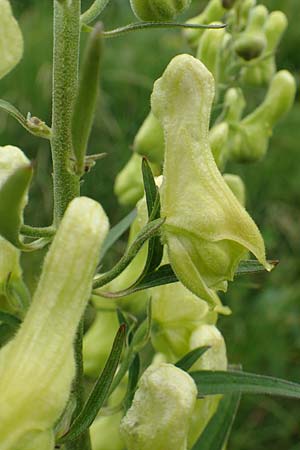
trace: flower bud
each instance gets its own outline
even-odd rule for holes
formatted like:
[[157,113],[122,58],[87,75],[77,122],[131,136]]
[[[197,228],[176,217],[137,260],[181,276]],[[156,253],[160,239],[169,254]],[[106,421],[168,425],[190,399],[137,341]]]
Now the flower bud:
[[232,280],[238,263],[250,250],[266,268],[271,269],[266,261],[264,242],[254,222],[229,189],[218,169],[213,158],[209,144],[208,131],[214,91],[214,80],[210,73],[200,61],[188,55],[180,55],[173,59],[160,79],[155,83],[152,98],[152,111],[160,121],[164,129],[166,146],[165,151],[164,180],[161,190],[161,214],[165,219],[162,231],[163,237],[168,249],[168,256],[173,269],[181,282],[196,295],[207,301],[213,306],[216,302],[216,290],[226,289],[226,280]]
[[256,161],[263,157],[266,153],[268,148],[270,138],[274,127],[279,120],[283,116],[289,111],[293,104],[296,90],[296,85],[294,77],[288,71],[282,70],[275,75],[271,83],[264,101],[256,110],[247,116],[233,128],[231,134],[232,136],[229,143],[229,149],[230,157],[235,160],[241,162],[251,162]]
[[245,67],[242,72],[242,81],[251,85],[257,85],[268,84],[276,72],[276,67],[275,54],[285,30],[286,30],[288,23],[286,15],[280,11],[274,11],[269,16],[266,21],[264,29],[267,45],[260,61],[253,66]]
[[[201,324],[194,332],[191,336],[190,343],[190,350],[204,346],[208,346],[210,347],[193,366],[191,370],[195,371],[200,370],[227,370],[227,363],[226,346],[223,338],[220,332],[215,326],[206,324]],[[195,407],[191,419],[191,425],[188,438],[189,448],[193,446],[195,442],[204,429],[211,418],[216,413],[221,396],[216,395],[214,396],[208,396],[203,399],[197,399]]]
[[227,9],[231,9],[233,6],[234,8],[234,6],[236,2],[236,0],[222,0],[222,4],[223,8]]
[[[79,323],[91,293],[93,275],[97,265],[101,245],[108,230],[108,220],[100,205],[91,199],[81,197],[71,202],[64,216],[44,262],[42,273],[31,305],[23,323],[15,337],[0,351],[0,432],[1,450],[15,450],[21,441],[29,444],[21,450],[36,448],[43,450],[53,449],[53,427],[65,408],[70,392],[71,384],[76,371],[73,350],[73,343]],[[32,442],[37,443],[37,447],[33,447]]]
[[[11,175],[19,168],[30,164],[30,162],[23,152],[17,147],[9,145],[0,148],[0,189]],[[25,195],[23,203],[23,210],[27,203],[28,199],[27,195]]]
[[12,11],[11,6],[8,0],[0,0],[0,53],[1,57],[0,62],[0,79],[2,78],[15,67],[20,60],[22,56],[23,52],[23,39],[21,31],[18,24],[13,15]]
[[141,20],[146,21],[166,21],[170,20],[174,18],[185,10],[190,7],[191,0],[130,0],[131,6],[136,17]]
[[189,341],[191,333],[207,315],[209,311],[208,306],[206,302],[198,298],[189,291],[180,283],[171,284],[158,287],[152,290],[151,296],[152,300],[152,343],[156,351],[163,353],[168,356],[169,361],[174,362],[189,351]]
[[240,88],[231,88],[227,90],[225,95],[223,112],[224,118],[223,120],[228,123],[240,121],[244,110],[246,106],[246,101],[242,91]]
[[122,413],[118,413],[108,416],[101,416],[94,421],[90,429],[91,441],[93,450],[124,450],[124,442],[121,437],[119,432],[120,422],[122,417]]
[[229,131],[229,125],[225,122],[221,122],[213,127],[209,132],[209,141],[214,159],[219,170],[223,170],[226,163],[227,157],[226,148],[228,139]]
[[[213,22],[220,21],[226,11],[225,10],[221,3],[221,0],[210,0],[205,8],[200,15],[188,20],[187,23],[192,24],[202,25],[207,25]],[[184,32],[190,46],[193,47],[197,47],[200,38],[206,30],[202,29],[186,29]]]
[[249,20],[249,16],[252,10],[255,6],[257,2],[255,1],[257,0],[243,0],[240,6],[240,16],[241,26],[243,27],[247,26],[248,20]]
[[135,394],[132,405],[123,419],[121,423],[121,433],[125,441],[128,450],[187,450],[187,437],[189,426],[190,416],[194,407],[197,395],[197,389],[193,380],[187,373],[176,367],[170,364],[161,363],[163,364],[151,366],[145,371],[140,380],[138,389]]
[[106,311],[97,312],[95,320],[89,329],[85,334],[83,340],[83,353],[84,371],[87,376],[97,378],[99,375],[105,364],[110,352],[114,338],[118,330],[118,322],[116,312]]
[[4,238],[0,237],[0,295],[4,295],[4,287],[9,277],[11,281],[12,280],[17,279],[21,277],[20,256],[20,251],[15,247],[7,241]]
[[[214,77],[216,83],[220,82],[219,81],[220,59],[222,49],[222,45],[226,31],[224,27],[220,29],[209,29],[205,30],[203,34],[199,40],[199,44],[197,52],[197,57],[207,68],[211,72]],[[220,24],[219,22],[215,22],[212,24]]]
[[239,176],[231,174],[224,174],[223,176],[226,183],[231,190],[242,206],[245,206],[246,200],[245,186],[243,181]]
[[[125,289],[132,285],[140,276],[146,263],[148,248],[148,243],[146,243],[140,250],[132,261],[121,274],[114,279],[105,287],[112,291],[117,291]],[[133,314],[138,314],[140,311],[145,309],[145,304],[149,295],[149,291],[141,291],[121,298],[120,301],[122,310],[130,311]],[[147,207],[145,197],[143,197],[137,204],[137,215],[130,228],[128,243],[128,247],[131,245],[137,235],[147,223],[148,219]],[[99,302],[101,308],[102,300],[98,296]],[[98,302],[95,300],[97,304],[98,306]]]
[[238,37],[234,43],[234,49],[239,56],[245,60],[249,61],[258,57],[262,54],[267,44],[265,35],[263,31],[264,25],[268,16],[268,10],[263,5],[259,5],[253,9],[250,13],[248,24],[244,32]]
[[152,163],[158,166],[162,165],[164,157],[164,137],[162,128],[159,122],[154,115],[150,112],[138,132],[135,138],[133,146],[134,151],[140,155],[145,157]]
[[[0,236],[0,295],[3,295],[5,286],[9,278],[10,283],[17,283],[21,282],[22,271],[20,265],[20,251],[5,239]],[[19,148],[12,146],[0,147],[0,189],[17,169],[25,165],[29,165],[29,161],[23,152]],[[27,195],[25,195],[21,206],[24,210],[28,199]]]

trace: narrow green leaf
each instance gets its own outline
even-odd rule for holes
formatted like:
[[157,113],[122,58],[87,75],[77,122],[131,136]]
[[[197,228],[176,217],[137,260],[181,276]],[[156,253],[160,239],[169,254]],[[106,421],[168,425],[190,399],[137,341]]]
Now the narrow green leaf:
[[72,127],[73,148],[76,161],[75,166],[75,172],[80,176],[85,173],[85,158],[89,138],[91,131],[95,113],[97,97],[99,92],[100,64],[102,53],[102,23],[97,23],[89,37],[87,44],[83,62],[78,91],[74,107]]
[[211,419],[206,427],[192,448],[192,450],[223,450],[228,440],[236,415],[239,405],[241,396],[239,392],[234,394],[224,396],[220,403],[217,411]]
[[160,28],[164,29],[171,28],[180,28],[203,29],[216,29],[225,28],[227,24],[213,24],[207,25],[187,23],[165,22],[144,22],[140,22],[132,23],[125,26],[104,32],[103,33],[103,38],[110,38],[117,37],[129,32],[133,32],[142,30],[147,29],[155,28],[160,29]]
[[115,378],[111,386],[110,395],[116,388],[120,383],[127,372],[133,363],[135,357],[145,346],[148,342],[150,338],[151,324],[151,313],[139,326],[133,336],[130,342],[129,347],[127,347],[126,352]]
[[300,399],[300,384],[295,383],[281,379],[260,375],[237,371],[199,371],[190,373],[196,384],[198,389],[198,393],[199,397],[206,395],[241,393],[258,394],[264,394],[287,397]]
[[136,217],[137,215],[137,211],[135,208],[116,225],[112,228],[111,229],[106,238],[102,246],[101,252],[100,255],[100,261],[101,261],[107,252],[121,236],[125,233],[132,223]]
[[103,274],[99,275],[94,278],[93,288],[95,289],[103,286],[115,278],[128,266],[145,243],[146,241],[150,239],[158,233],[161,226],[164,222],[164,219],[157,219],[145,225],[145,226],[136,237],[134,241],[124,255],[116,265],[109,271]]
[[22,246],[19,239],[19,234],[22,221],[22,212],[24,205],[24,198],[31,182],[32,174],[32,167],[29,165],[24,165],[16,170],[6,181],[2,186],[0,190],[0,234],[6,239],[14,245],[18,247]]
[[3,311],[0,311],[0,322],[7,325],[14,330],[17,330],[19,327],[21,323],[20,319],[13,315]]
[[0,348],[6,344],[14,335],[15,334],[15,330],[12,327],[5,323],[0,324]]
[[88,429],[96,417],[104,403],[107,397],[120,360],[125,340],[126,330],[126,325],[121,325],[115,338],[109,357],[103,370],[79,415],[74,420],[69,430],[63,437],[58,440],[58,443],[61,444],[67,441],[72,441],[74,440]]
[[145,276],[142,280],[128,288],[120,291],[116,292],[95,291],[94,294],[105,298],[120,298],[142,290],[149,289],[158,286],[178,282],[178,280],[171,267],[169,264],[160,267],[155,271]]
[[151,215],[155,204],[158,189],[157,189],[152,171],[148,163],[146,158],[142,158],[142,172],[146,199],[148,214],[149,219]]
[[204,347],[199,347],[194,349],[188,353],[178,361],[175,365],[176,366],[181,369],[187,372],[197,361],[206,351],[210,349],[210,346],[202,346]]
[[41,137],[47,139],[51,139],[51,129],[42,121],[36,117],[32,117],[29,114],[26,119],[20,111],[8,102],[4,100],[0,99],[0,109],[4,110],[7,113],[16,120],[30,133],[36,136]]
[[131,407],[135,391],[138,383],[140,370],[140,358],[138,354],[136,354],[134,359],[129,369],[128,380],[127,390],[123,403],[126,412],[130,407]]
[[[170,264],[160,266],[156,271],[151,272],[144,276],[139,278],[139,280],[128,288],[117,292],[103,292],[99,293],[95,292],[95,295],[99,295],[103,297],[110,298],[120,298],[134,293],[140,291],[163,285],[174,283],[179,281],[172,268]],[[245,260],[240,263],[236,271],[235,276],[242,276],[256,273],[261,272],[265,272],[265,268],[261,264],[255,260]],[[273,261],[267,261],[275,267],[277,265],[278,261],[271,260]]]
[[[150,221],[160,218],[160,198],[159,191],[155,183],[155,180],[152,171],[148,162],[146,158],[142,158],[142,170],[144,186],[145,193],[149,220]],[[145,275],[153,271],[160,265],[163,255],[163,246],[160,239],[160,236],[156,236],[149,240],[148,247],[148,251],[147,258],[144,269],[139,279],[143,279]]]
[[[266,272],[266,271],[265,267],[256,260],[244,260],[242,261],[241,261],[235,273],[236,276],[246,275],[256,273],[262,272]],[[274,269],[278,264],[280,262],[277,260],[268,260],[268,263],[272,265]]]

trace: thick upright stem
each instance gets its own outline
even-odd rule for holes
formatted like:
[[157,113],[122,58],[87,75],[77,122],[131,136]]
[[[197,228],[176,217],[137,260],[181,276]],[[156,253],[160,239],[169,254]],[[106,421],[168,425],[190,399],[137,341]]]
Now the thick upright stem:
[[78,77],[79,44],[80,38],[80,20],[81,0],[54,0],[54,44],[53,67],[53,100],[52,123],[52,140],[51,140],[53,164],[54,192],[54,220],[56,224],[60,221],[70,201],[75,197],[79,195],[79,178],[70,172],[69,168],[70,164],[70,158],[72,154],[72,117],[73,107],[77,89]]
[[[81,0],[54,0],[54,39],[53,62],[53,89],[52,124],[52,137],[51,142],[53,165],[54,199],[54,220],[55,226],[59,223],[69,203],[80,194],[80,178],[70,171],[70,159],[72,155],[72,121],[73,109],[78,87],[79,48],[80,40],[80,24]],[[74,351],[77,368],[76,377],[73,384],[73,390],[77,404],[76,412],[83,406],[83,378],[82,355],[82,323],[78,330]],[[75,442],[65,444],[65,450],[91,450],[89,433],[85,433]]]

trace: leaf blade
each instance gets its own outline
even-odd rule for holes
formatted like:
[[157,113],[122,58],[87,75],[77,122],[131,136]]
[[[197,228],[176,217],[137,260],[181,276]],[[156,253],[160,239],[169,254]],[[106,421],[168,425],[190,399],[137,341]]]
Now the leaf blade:
[[207,371],[203,370],[198,372],[191,372],[190,375],[194,380],[197,386],[199,396],[208,395],[241,393],[256,394],[266,394],[300,399],[300,384],[267,376],[254,374],[240,371]]
[[211,348],[210,346],[202,346],[204,347],[199,347],[194,349],[181,358],[175,365],[177,367],[187,372],[194,364],[205,352]]
[[96,417],[99,411],[103,405],[109,393],[111,385],[119,363],[124,344],[126,332],[126,326],[121,324],[116,336],[108,359],[104,368],[86,402],[82,410],[72,423],[70,428],[67,433],[58,440],[58,443],[61,444],[67,441],[73,441],[88,429]]
[[237,393],[224,396],[220,403],[217,411],[211,419],[206,427],[192,448],[192,450],[222,450],[227,442],[229,436],[236,416],[240,401],[241,395],[242,394]]

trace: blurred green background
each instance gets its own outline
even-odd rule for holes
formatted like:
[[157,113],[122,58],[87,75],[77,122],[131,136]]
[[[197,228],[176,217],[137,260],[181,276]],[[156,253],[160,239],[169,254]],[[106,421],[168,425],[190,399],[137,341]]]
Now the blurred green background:
[[[244,370],[300,381],[300,129],[300,106],[299,95],[293,110],[277,128],[272,139],[268,155],[262,162],[246,166],[232,165],[226,171],[241,174],[245,181],[248,193],[247,207],[260,227],[265,239],[269,259],[280,259],[280,264],[272,274],[239,279],[231,286],[223,301],[233,309],[233,316],[221,320],[220,326],[226,338],[230,363],[243,363]],[[90,153],[108,152],[108,156],[84,179],[83,192],[102,202],[113,225],[127,212],[119,207],[113,193],[113,183],[115,176],[129,158],[133,138],[149,109],[149,98],[154,80],[159,77],[172,56],[188,49],[179,31],[164,31],[152,30],[124,36],[106,41],[101,81],[101,96],[97,109],[96,121],[90,144]],[[25,40],[25,53],[22,62],[9,76],[1,80],[0,97],[10,101],[24,113],[28,111],[50,123],[51,90],[52,10],[50,0],[11,0],[15,14],[20,21]],[[298,402],[266,397],[244,396],[229,446],[229,450],[300,450],[300,406]],[[35,163],[35,176],[26,217],[27,223],[34,225],[47,225],[51,223],[52,209],[51,174],[50,168],[51,158],[47,142],[29,135],[10,118],[0,112],[0,145],[12,144],[21,147]],[[300,66],[300,53],[299,0],[264,0],[265,4],[272,10],[280,8],[289,16],[290,25],[278,53],[278,67],[292,70],[299,82]],[[106,30],[135,20],[129,6],[129,0],[113,0],[103,15]],[[27,268],[27,276],[32,282],[32,274],[40,259],[37,253]],[[203,1],[195,0],[189,15],[200,11]],[[92,2],[83,0],[83,8]],[[122,250],[122,244],[118,244],[116,252]]]

